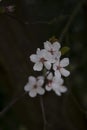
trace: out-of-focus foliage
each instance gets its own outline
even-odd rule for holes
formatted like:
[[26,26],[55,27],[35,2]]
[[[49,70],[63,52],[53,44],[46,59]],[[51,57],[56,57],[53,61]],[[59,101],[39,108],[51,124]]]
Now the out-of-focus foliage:
[[[35,52],[36,48],[43,46],[43,42],[47,40],[51,37],[54,36],[59,39],[60,39],[61,34],[66,26],[73,12],[81,1],[78,0],[23,0],[2,0],[0,3],[0,111],[8,105],[10,101],[14,100],[16,96],[17,96],[24,92],[23,88],[27,81],[28,76],[33,73],[32,68],[32,64],[29,60],[29,55]],[[69,68],[71,72],[71,76],[66,81],[69,92],[66,94],[61,97],[56,96],[54,93],[46,93],[44,97],[43,96],[47,122],[48,120],[47,129],[48,130],[86,130],[87,128],[86,124],[87,118],[87,75],[87,44],[87,4],[85,1],[80,8],[77,14],[73,19],[61,42],[61,45],[70,47],[70,51],[65,55],[70,57],[70,66]],[[19,100],[4,114],[0,118],[0,130],[43,130],[43,122],[41,108],[39,100],[39,96],[32,100],[27,94]],[[5,8],[10,5],[16,6],[14,12],[2,11],[1,10]],[[38,73],[34,74],[37,75]]]

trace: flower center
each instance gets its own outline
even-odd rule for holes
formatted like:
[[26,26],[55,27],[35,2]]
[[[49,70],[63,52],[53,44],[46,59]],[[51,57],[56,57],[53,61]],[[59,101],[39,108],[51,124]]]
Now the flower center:
[[49,80],[48,82],[48,86],[51,87],[52,81],[53,80]]
[[37,87],[37,85],[34,85],[33,88],[36,89]]
[[57,67],[57,70],[60,70],[62,67],[59,65],[55,67]]
[[40,62],[44,63],[46,60],[46,59],[42,57],[40,60]]
[[55,51],[54,52],[52,48],[48,51],[53,55]]

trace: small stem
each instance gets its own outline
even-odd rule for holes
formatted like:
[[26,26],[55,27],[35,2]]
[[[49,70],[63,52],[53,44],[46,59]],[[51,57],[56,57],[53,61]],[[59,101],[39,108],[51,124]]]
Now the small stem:
[[46,130],[46,125],[47,123],[45,111],[44,107],[43,98],[44,97],[40,96],[40,102],[42,113],[44,126],[43,130]]

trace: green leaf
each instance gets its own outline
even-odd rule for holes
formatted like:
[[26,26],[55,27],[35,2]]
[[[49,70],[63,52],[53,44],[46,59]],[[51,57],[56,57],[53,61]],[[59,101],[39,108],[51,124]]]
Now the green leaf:
[[66,54],[70,49],[69,47],[62,47],[60,50],[62,55]]
[[47,71],[45,67],[43,70],[43,76],[45,76]]

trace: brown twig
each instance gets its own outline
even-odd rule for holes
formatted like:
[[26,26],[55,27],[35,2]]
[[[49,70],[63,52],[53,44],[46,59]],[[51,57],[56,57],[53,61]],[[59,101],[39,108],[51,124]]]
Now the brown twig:
[[63,15],[58,17],[54,17],[54,18],[47,21],[43,21],[43,20],[31,22],[27,21],[23,21],[14,15],[13,14],[5,13],[6,14],[2,14],[9,17],[19,22],[20,24],[25,25],[30,25],[41,24],[45,24],[49,25],[54,24],[58,22],[60,22],[64,20],[68,17],[70,16],[68,15]]

